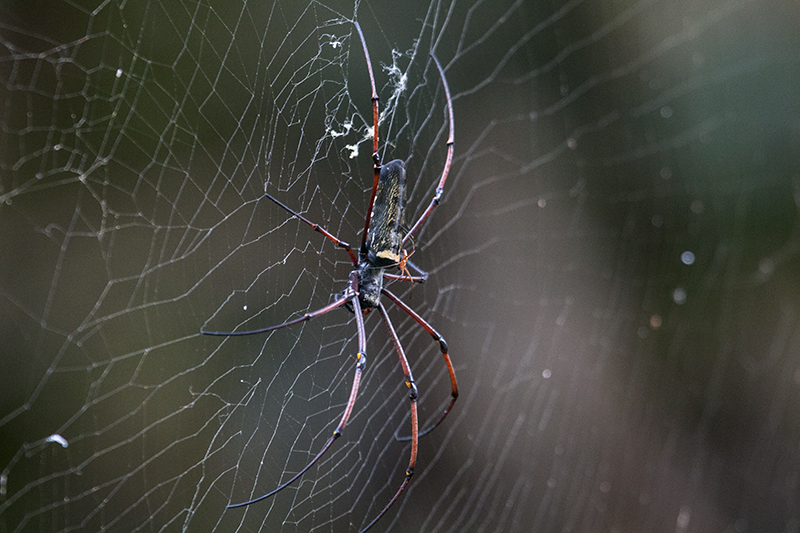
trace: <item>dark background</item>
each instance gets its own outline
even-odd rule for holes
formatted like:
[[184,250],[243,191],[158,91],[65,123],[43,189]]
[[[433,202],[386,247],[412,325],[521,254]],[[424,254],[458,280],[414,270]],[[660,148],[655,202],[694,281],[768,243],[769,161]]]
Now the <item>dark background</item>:
[[[386,117],[381,126],[384,160],[403,157],[409,165],[411,211],[418,216],[428,203],[444,161],[447,130],[441,84],[427,53],[434,47],[446,70],[455,109],[456,154],[443,202],[416,241],[414,261],[433,275],[427,284],[397,290],[447,338],[462,393],[448,421],[422,441],[414,482],[375,531],[786,531],[800,531],[800,188],[799,9],[794,2],[617,0],[550,2],[506,1],[462,4],[362,2],[358,7]],[[247,510],[224,510],[225,505],[267,492],[299,470],[320,449],[342,414],[354,370],[355,325],[344,310],[271,335],[223,340],[199,335],[200,329],[257,328],[324,305],[345,285],[348,256],[262,198],[263,188],[351,243],[358,242],[371,178],[369,82],[348,3],[8,2],[0,3],[0,522],[0,531],[211,531],[356,531],[375,516],[402,482],[410,448],[392,437],[408,428],[406,391],[392,346],[375,316],[367,317],[369,362],[351,423],[332,451],[297,484]],[[434,419],[447,401],[450,386],[437,348],[415,324],[396,309],[390,311],[420,385],[422,421]],[[393,101],[392,59],[409,76],[399,101]]]

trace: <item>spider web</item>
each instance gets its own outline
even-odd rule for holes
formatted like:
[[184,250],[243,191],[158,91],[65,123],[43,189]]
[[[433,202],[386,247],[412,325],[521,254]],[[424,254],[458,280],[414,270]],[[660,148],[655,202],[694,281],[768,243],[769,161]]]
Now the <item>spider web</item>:
[[[472,1],[405,5],[371,2],[155,2],[8,2],[0,6],[0,402],[0,531],[356,531],[376,516],[402,482],[411,446],[394,438],[409,431],[407,392],[391,342],[374,313],[367,317],[368,363],[350,424],[328,454],[291,487],[245,510],[224,507],[269,492],[302,468],[320,449],[341,417],[353,377],[356,346],[353,316],[340,309],[295,327],[253,337],[209,338],[199,330],[255,329],[325,306],[342,290],[351,266],[346,254],[262,197],[265,190],[350,243],[358,246],[372,177],[370,83],[353,19],[363,26],[381,99],[381,156],[409,164],[411,221],[428,205],[444,163],[447,123],[442,86],[429,54],[434,48],[447,73],[455,108],[456,154],[441,206],[415,240],[413,261],[432,275],[425,285],[394,284],[394,290],[447,338],[462,391],[453,414],[422,441],[413,482],[375,531],[800,531],[800,233],[798,9],[792,2],[634,0],[590,2]],[[389,308],[419,385],[421,424],[434,420],[449,401],[449,381],[436,344],[407,315]]]

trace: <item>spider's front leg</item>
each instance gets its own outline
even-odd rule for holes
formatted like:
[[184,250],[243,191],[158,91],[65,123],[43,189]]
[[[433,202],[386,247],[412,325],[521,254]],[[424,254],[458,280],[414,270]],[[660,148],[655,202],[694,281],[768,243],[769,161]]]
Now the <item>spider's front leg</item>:
[[441,78],[445,94],[448,115],[449,131],[449,136],[446,144],[447,148],[446,162],[439,182],[432,200],[427,208],[405,236],[403,240],[403,246],[412,236],[431,215],[433,211],[439,204],[444,190],[444,186],[450,171],[454,150],[454,123],[452,101],[448,83],[443,69],[436,56],[431,52],[431,56],[436,66]]

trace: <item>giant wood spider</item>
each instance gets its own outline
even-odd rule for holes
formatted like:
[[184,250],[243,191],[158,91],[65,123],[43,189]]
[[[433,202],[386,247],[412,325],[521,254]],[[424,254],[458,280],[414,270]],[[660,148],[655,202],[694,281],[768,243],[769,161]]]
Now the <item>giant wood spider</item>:
[[[379,100],[366,41],[359,24],[354,22],[365,56],[372,92],[374,179],[360,246],[357,258],[350,245],[304,217],[266,192],[266,197],[289,213],[329,239],[349,254],[354,267],[349,276],[349,284],[335,301],[324,307],[279,324],[254,330],[226,332],[202,331],[205,335],[238,336],[263,333],[291,326],[324,314],[343,306],[354,313],[358,338],[357,362],[350,395],[338,425],[323,447],[309,463],[287,481],[267,494],[242,503],[230,504],[228,508],[248,506],[272,496],[296,481],[318,461],[341,435],[353,411],[366,361],[366,337],[363,315],[376,308],[393,341],[409,390],[411,422],[411,435],[400,440],[411,440],[411,453],[404,480],[394,495],[382,510],[362,531],[367,531],[387,512],[410,482],[416,464],[419,439],[440,424],[451,410],[458,396],[456,377],[445,340],[431,325],[383,285],[384,279],[424,282],[428,274],[414,267],[419,275],[412,276],[407,269],[409,255],[405,248],[410,241],[413,245],[412,236],[430,216],[440,201],[453,158],[454,142],[454,123],[451,97],[444,71],[434,53],[430,54],[439,74],[445,94],[449,128],[445,165],[431,203],[409,230],[405,231],[404,218],[406,203],[406,168],[403,160],[394,160],[382,166],[379,155]],[[437,421],[423,431],[419,431],[417,407],[418,390],[407,359],[397,334],[381,301],[381,295],[386,297],[416,321],[438,343],[448,371],[452,387],[451,401]],[[387,273],[386,268],[399,268],[399,274]]]

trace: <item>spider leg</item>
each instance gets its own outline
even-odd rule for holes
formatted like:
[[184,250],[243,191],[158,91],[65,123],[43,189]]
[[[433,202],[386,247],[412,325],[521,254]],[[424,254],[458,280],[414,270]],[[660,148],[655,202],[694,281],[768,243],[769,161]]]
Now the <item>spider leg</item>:
[[354,25],[360,38],[367,65],[371,87],[372,94],[371,98],[372,102],[373,120],[373,153],[372,153],[374,172],[374,178],[371,195],[367,211],[361,246],[361,254],[365,253],[366,241],[378,185],[381,168],[380,156],[378,151],[379,147],[379,103],[373,71],[366,41],[361,28],[358,22],[354,20]]
[[310,221],[281,202],[269,194],[265,192],[265,196],[292,215],[308,225],[315,231],[319,232],[332,241],[339,247],[345,250],[350,256],[354,266],[358,264],[356,257],[349,244],[339,239],[319,225]]
[[447,143],[447,152],[445,165],[438,185],[433,198],[430,204],[417,221],[408,232],[403,241],[403,246],[420,227],[438,205],[442,196],[445,182],[448,176],[453,157],[454,145],[454,123],[452,102],[449,87],[442,66],[432,51],[431,56],[439,72],[441,78],[445,93],[448,114],[449,130],[449,137]]
[[[419,433],[419,438],[429,433],[442,422],[452,409],[458,397],[458,388],[454,369],[448,353],[448,347],[444,338],[426,321],[422,317],[403,302],[395,295],[386,289],[382,289],[382,293],[410,316],[427,331],[438,344],[448,370],[451,382],[451,402],[437,421],[429,427]],[[413,434],[411,437],[395,437],[401,441],[406,441],[414,438]]]
[[366,364],[366,336],[363,317],[357,291],[358,282],[355,272],[350,275],[351,285],[347,292],[355,312],[358,337],[358,348],[356,368],[350,395],[340,422],[319,453],[301,470],[290,479],[272,491],[260,497],[241,503],[228,505],[227,508],[234,508],[243,507],[266,499],[287,487],[299,478],[313,466],[328,450],[341,435],[351,415],[358,392],[362,374]]
[[423,283],[427,280],[427,276],[413,276],[409,275],[397,274],[384,273],[385,278],[393,280],[410,281],[413,283]]
[[427,272],[423,270],[409,259],[405,263],[418,273],[420,277],[422,277],[426,279],[428,278],[428,272]]
[[389,509],[396,501],[409,483],[414,471],[417,456],[418,446],[418,435],[417,388],[411,372],[410,366],[406,357],[404,351],[386,310],[381,302],[378,306],[381,316],[393,340],[397,353],[399,357],[405,378],[405,382],[410,391],[410,396],[412,434],[411,439],[412,443],[409,463],[404,480],[400,487],[392,498],[383,509],[360,533],[364,533],[372,527]]
[[[416,276],[400,274],[392,274],[384,272],[384,277],[388,279],[397,280],[410,281],[413,283],[423,283],[427,280],[429,275],[428,272],[424,271],[408,259],[406,259],[405,266],[409,266],[419,274]],[[407,267],[404,271],[408,272]]]
[[201,330],[201,334],[213,336],[243,336],[263,333],[294,325],[311,319],[329,312],[344,305],[347,301],[352,299],[353,296],[349,288],[342,297],[324,307],[303,315],[300,317],[278,324],[254,330],[225,332],[211,331]]

